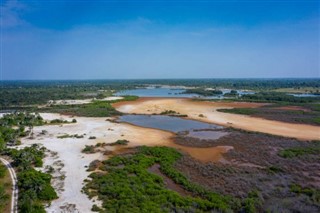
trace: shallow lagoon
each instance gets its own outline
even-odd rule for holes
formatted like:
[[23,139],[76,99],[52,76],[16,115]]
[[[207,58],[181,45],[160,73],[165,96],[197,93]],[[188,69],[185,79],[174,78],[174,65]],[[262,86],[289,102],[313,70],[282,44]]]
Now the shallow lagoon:
[[[199,136],[203,133],[207,136],[207,134],[218,134],[216,135],[211,135],[211,139],[216,139],[222,136],[221,133],[226,133],[218,130],[223,129],[223,127],[217,125],[196,121],[184,119],[176,117],[160,115],[124,115],[119,117],[118,121],[126,122],[135,125],[139,126],[159,129],[176,133],[180,132],[184,135],[188,137],[190,135],[185,135],[186,131],[192,132],[197,129]],[[222,159],[222,154],[227,152],[229,150],[233,148],[229,146],[198,147],[194,147],[186,146],[178,144],[171,142],[164,144],[160,144],[166,146],[175,148],[183,151],[190,154],[194,158],[203,162],[218,161]],[[201,137],[195,137],[199,139],[203,139],[203,134]],[[201,129],[206,131],[198,131]],[[146,141],[148,137],[146,134]]]
[[176,133],[184,131],[189,131],[203,129],[209,129],[213,130],[223,128],[223,127],[216,125],[198,121],[184,119],[177,117],[161,115],[124,115],[119,117],[119,121],[125,122],[139,126],[151,128],[159,129]]

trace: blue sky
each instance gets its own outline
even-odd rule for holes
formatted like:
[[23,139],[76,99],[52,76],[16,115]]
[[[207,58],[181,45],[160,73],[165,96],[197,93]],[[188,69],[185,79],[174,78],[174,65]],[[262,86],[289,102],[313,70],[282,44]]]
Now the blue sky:
[[161,78],[227,78],[320,77],[320,66],[319,62],[320,50],[319,32],[320,28],[320,2],[309,0],[294,1],[282,0],[251,0],[241,1],[191,0],[155,1],[105,0],[101,1],[77,0],[49,0],[35,1],[1,0],[1,79],[94,79]]

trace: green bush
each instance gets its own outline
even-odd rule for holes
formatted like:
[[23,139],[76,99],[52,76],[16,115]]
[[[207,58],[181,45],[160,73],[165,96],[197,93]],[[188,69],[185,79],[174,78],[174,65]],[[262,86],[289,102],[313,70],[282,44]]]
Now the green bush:
[[307,155],[320,155],[320,146],[318,147],[304,147],[290,148],[282,150],[278,153],[279,156],[285,158],[292,158]]
[[[91,197],[98,195],[99,199],[103,200],[103,207],[110,212],[172,212],[176,211],[187,212],[194,211],[199,212],[214,211],[212,210],[227,211],[234,207],[230,205],[235,200],[229,197],[224,196],[208,191],[201,187],[188,181],[187,178],[173,168],[174,163],[181,157],[180,153],[172,148],[164,147],[147,147],[143,146],[138,148],[138,152],[132,155],[122,156],[116,156],[104,161],[100,169],[107,171],[106,175],[98,172],[90,174],[92,181],[88,182],[84,189],[87,194]],[[161,171],[175,182],[187,190],[192,192],[197,196],[193,197],[184,197],[174,191],[167,189],[164,184],[162,177],[149,172],[148,168],[155,164],[159,164]]]
[[17,167],[19,171],[20,170],[24,170],[27,169],[32,168],[32,166],[38,167],[42,167],[43,163],[42,159],[45,155],[44,153],[44,149],[40,148],[38,145],[34,144],[30,147],[26,147],[22,149],[18,150],[14,149],[7,149],[5,153],[10,156],[13,160],[13,165]]
[[304,188],[297,184],[291,184],[290,187],[290,191],[294,193],[300,194],[304,194],[310,197],[312,201],[319,204],[320,202],[320,190],[316,189],[314,189],[306,187]]
[[30,199],[34,200],[35,201],[49,201],[58,198],[58,197],[56,193],[50,184],[51,180],[51,175],[37,171],[33,169],[29,169],[18,173],[18,185],[20,193],[19,200]]
[[122,145],[126,145],[130,142],[129,141],[124,139],[119,139],[121,140],[118,140],[115,142],[108,144],[109,146]]
[[85,145],[85,148],[81,151],[84,153],[88,153],[86,154],[90,153],[94,153],[95,151],[95,149],[93,145]]
[[91,209],[91,211],[96,212],[100,212],[101,211],[101,207],[100,209],[96,204],[94,204]]

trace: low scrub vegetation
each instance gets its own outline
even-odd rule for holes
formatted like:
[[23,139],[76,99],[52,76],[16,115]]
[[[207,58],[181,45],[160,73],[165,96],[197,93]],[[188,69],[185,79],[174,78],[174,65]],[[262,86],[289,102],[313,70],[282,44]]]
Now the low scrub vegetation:
[[56,137],[60,139],[71,138],[76,138],[81,139],[79,138],[84,138],[84,135],[72,134],[74,135],[64,134],[65,135],[58,136]]
[[260,93],[252,94],[242,95],[240,99],[246,101],[265,102],[275,102],[294,103],[303,103],[318,102],[320,99],[320,97],[295,97],[295,96],[284,93],[276,92],[258,92]]
[[6,148],[7,145],[19,145],[20,143],[19,137],[20,138],[31,134],[34,126],[39,126],[44,124],[43,118],[38,114],[35,114],[18,112],[16,113],[2,115],[4,116],[0,118],[0,151]]
[[[91,198],[97,196],[103,201],[103,209],[110,212],[206,212],[226,212],[235,211],[256,212],[256,207],[259,202],[258,196],[254,193],[242,201],[230,196],[220,195],[191,182],[181,173],[174,168],[175,162],[180,159],[182,155],[173,148],[163,147],[147,147],[143,146],[138,148],[136,153],[112,157],[111,159],[102,162],[99,167],[103,172],[96,172],[89,175],[92,180],[88,180],[84,190]],[[155,164],[159,164],[161,172],[193,195],[183,196],[176,192],[166,188],[163,178],[147,170]],[[95,206],[96,211],[103,211]]]
[[315,125],[320,125],[320,112],[317,107],[317,104],[311,103],[307,104],[303,104],[303,107],[296,104],[287,106],[288,107],[292,107],[292,109],[288,108],[287,109],[281,104],[276,104],[255,108],[243,108],[221,109],[216,110],[220,112],[249,115],[263,118],[271,120],[275,120],[293,123],[301,123]]
[[52,120],[48,123],[53,124],[64,124],[71,123],[75,123],[78,121],[76,119],[72,119],[72,121],[70,121],[59,119],[54,119]]
[[166,110],[162,112],[161,111],[160,115],[165,115],[179,117],[188,117],[188,115],[184,114],[180,114],[180,113],[173,110]]
[[[282,150],[278,153],[279,156],[285,158],[291,158],[298,157],[306,155],[320,155],[320,143],[318,143],[318,146],[314,147],[302,147],[290,148]],[[316,143],[318,142],[313,142]]]
[[90,145],[85,145],[85,147],[82,151],[82,153],[91,154],[96,152],[95,147],[96,146]]
[[72,115],[76,116],[93,117],[106,117],[118,115],[121,115],[121,113],[117,111],[112,107],[110,102],[106,101],[95,101],[95,102],[87,104],[71,105],[57,105],[42,109],[41,110],[41,111],[58,113]]
[[109,101],[103,101],[97,100],[92,103],[86,104],[64,105],[55,105],[48,107],[40,109],[38,110],[44,112],[49,112],[58,113],[77,116],[92,117],[108,117],[113,116],[122,115],[122,113],[116,110],[111,104],[116,102],[125,101],[132,101],[137,99],[139,97],[135,96],[124,96],[124,98],[119,100]]
[[248,115],[252,115],[258,112],[256,111],[258,110],[251,108],[234,108],[230,109],[217,109],[217,111],[221,112],[230,113],[239,114]]
[[290,191],[294,193],[307,195],[307,196],[311,198],[312,202],[320,204],[320,190],[318,189],[306,187],[303,187],[297,184],[291,184],[290,187]]
[[195,89],[188,89],[185,91],[181,93],[184,94],[197,94],[203,96],[212,96],[221,95],[224,93],[220,90],[208,90],[201,88],[197,88]]
[[109,146],[122,145],[126,145],[130,142],[129,141],[124,139],[120,139],[120,140],[115,141],[117,142],[110,143],[108,144]]
[[19,171],[31,169],[33,167],[42,167],[43,165],[43,161],[42,159],[44,158],[45,154],[44,155],[45,148],[41,148],[37,145],[35,144],[30,147],[26,147],[20,150],[14,149],[6,149],[5,154],[9,155],[13,160],[13,166],[17,167]]
[[166,110],[162,112],[161,111],[160,115],[167,115],[178,114],[180,113],[175,112],[177,111],[171,110]]

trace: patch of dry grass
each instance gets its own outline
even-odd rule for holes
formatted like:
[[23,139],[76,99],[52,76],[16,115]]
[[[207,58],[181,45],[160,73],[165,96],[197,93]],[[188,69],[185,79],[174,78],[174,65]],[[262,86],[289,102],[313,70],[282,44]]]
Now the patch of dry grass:
[[1,163],[0,164],[0,170],[2,170],[0,175],[0,212],[10,212],[10,208],[12,189],[12,184],[9,172],[7,168]]

